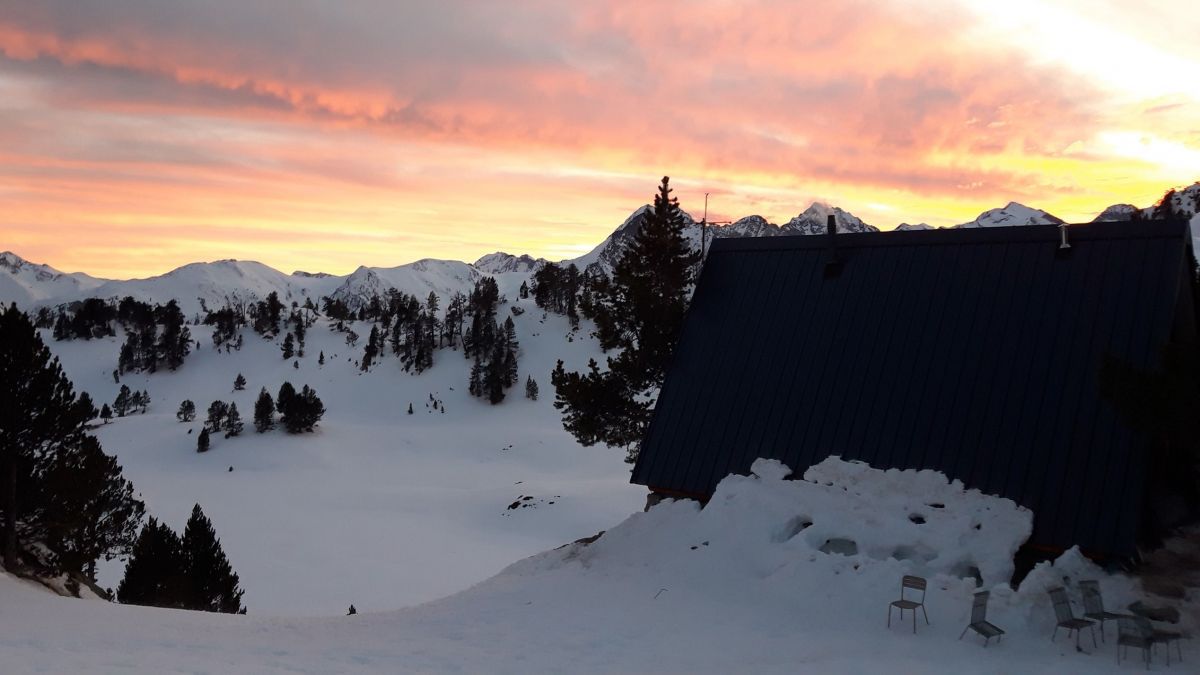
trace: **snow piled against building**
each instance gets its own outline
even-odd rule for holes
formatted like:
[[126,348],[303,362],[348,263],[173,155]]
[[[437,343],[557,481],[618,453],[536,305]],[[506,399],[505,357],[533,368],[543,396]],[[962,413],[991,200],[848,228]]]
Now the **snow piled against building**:
[[802,480],[784,480],[792,471],[777,460],[759,459],[753,464],[751,476],[730,475],[720,483],[708,505],[702,509],[693,501],[666,502],[621,524],[591,544],[575,544],[563,553],[553,553],[528,564],[541,566],[619,557],[627,564],[644,565],[705,549],[702,557],[731,553],[715,568],[765,579],[778,574],[830,573],[847,568],[860,575],[882,575],[884,583],[895,586],[897,570],[924,576],[942,575],[989,587],[1008,582],[1013,573],[1013,556],[1032,531],[1032,513],[1009,500],[965,488],[961,482],[932,470],[882,470],[832,457],[806,470]]

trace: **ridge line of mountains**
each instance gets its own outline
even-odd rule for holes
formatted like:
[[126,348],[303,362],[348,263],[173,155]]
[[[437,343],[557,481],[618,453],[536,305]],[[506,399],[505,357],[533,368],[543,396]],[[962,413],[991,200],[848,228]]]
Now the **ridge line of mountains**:
[[[393,288],[422,298],[432,292],[444,297],[471,289],[481,277],[512,274],[530,276],[549,260],[500,252],[484,255],[473,263],[448,260],[425,259],[391,268],[361,266],[347,276],[297,271],[289,275],[254,261],[223,260],[206,263],[190,263],[167,273],[143,279],[119,280],[100,279],[83,273],[63,273],[47,265],[30,262],[7,250],[0,254],[0,304],[14,302],[25,308],[67,303],[89,297],[114,298],[129,296],[154,303],[177,299],[186,315],[230,303],[256,302],[275,290],[284,302],[328,297],[344,301],[352,308]],[[880,232],[877,228],[841,208],[815,202],[804,211],[780,226],[757,215],[747,216],[727,225],[709,227],[709,237],[717,238],[806,235],[824,233],[828,215],[835,216],[839,232]],[[585,255],[559,263],[577,265],[581,270],[609,272],[639,226],[642,214],[651,207],[645,204],[634,211],[611,235]],[[953,227],[968,228],[1060,224],[1065,221],[1044,211],[1013,202],[1003,207],[989,210],[973,220]],[[1172,211],[1190,218],[1194,237],[1200,236],[1200,181],[1170,194]],[[1138,213],[1151,217],[1155,207],[1140,208],[1126,203],[1106,207],[1092,222],[1129,219]],[[701,238],[699,223],[685,212],[685,235],[697,249]],[[934,229],[927,224],[902,224],[896,231]]]

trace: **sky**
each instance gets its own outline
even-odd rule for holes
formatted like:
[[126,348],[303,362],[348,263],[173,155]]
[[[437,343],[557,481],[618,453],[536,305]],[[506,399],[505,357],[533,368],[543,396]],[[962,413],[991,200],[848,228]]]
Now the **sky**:
[[1073,221],[1086,221],[1114,202],[1148,206],[1167,190],[1200,180],[1200,15],[1190,0],[1007,0],[737,1],[381,0],[0,0],[0,248],[66,270],[120,278],[157,274],[196,260],[251,259],[282,269],[347,273],[360,265],[392,266],[427,257],[469,260],[496,249],[562,260],[588,251],[652,196],[660,177],[668,174],[683,208],[699,217],[708,192],[710,221],[758,214],[781,224],[817,200],[839,206],[885,230],[907,221],[949,226],[1014,200]]

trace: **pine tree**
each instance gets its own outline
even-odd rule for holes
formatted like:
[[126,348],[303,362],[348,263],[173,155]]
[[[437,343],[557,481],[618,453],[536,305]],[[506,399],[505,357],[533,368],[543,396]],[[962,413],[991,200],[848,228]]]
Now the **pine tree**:
[[186,606],[186,574],[187,562],[181,542],[177,534],[166,525],[151,517],[143,528],[134,545],[122,579],[116,591],[117,600],[123,604],[181,608]]
[[368,371],[374,359],[378,354],[380,350],[380,334],[377,325],[373,325],[364,351],[364,355],[361,362],[361,371]]
[[128,553],[135,541],[144,510],[143,503],[134,498],[132,485],[124,479],[116,459],[105,454],[95,436],[84,435],[80,443],[53,456],[40,476],[41,491],[53,497],[46,500],[42,517],[45,523],[43,543],[55,553],[57,566],[64,571],[84,573],[88,579],[95,580],[95,562],[102,557],[107,560]]
[[274,428],[274,400],[263,386],[256,401],[254,409],[254,423],[256,432],[263,433]]
[[[94,504],[115,500],[108,508],[137,511],[134,519],[141,519],[141,504],[128,495],[121,497],[124,480],[117,465],[105,465],[98,442],[84,431],[95,410],[91,404],[80,405],[60,365],[42,341],[30,319],[13,305],[0,312],[0,403],[0,510],[3,514],[3,555],[6,569],[20,569],[19,551],[21,542],[43,542],[57,559],[60,571],[79,571],[79,565],[91,565],[86,557],[107,546],[103,554],[120,544],[110,544],[122,535],[116,524],[107,520],[89,523],[86,519],[99,513]],[[58,505],[71,505],[65,513]]]
[[414,414],[412,403],[410,402],[408,406],[407,414],[411,415]]
[[203,453],[208,451],[210,447],[210,439],[208,427],[206,426],[202,428],[197,440],[197,453]]
[[158,322],[163,323],[163,331],[158,339],[153,360],[162,360],[170,370],[175,370],[183,363],[191,348],[191,334],[184,324],[185,320],[176,300],[172,299],[164,306],[158,308],[156,312]]
[[[301,391],[297,394],[292,388],[292,393],[285,397],[282,387],[277,405],[282,415],[281,422],[289,433],[311,432],[323,416],[325,409],[315,390],[304,384]],[[289,383],[284,385],[290,387]]]
[[185,400],[181,403],[177,413],[177,420],[184,423],[193,421],[195,418],[196,410],[194,402],[190,400]]
[[523,281],[519,289],[519,297],[522,299],[527,299],[529,295],[529,288],[527,282]]
[[205,428],[213,433],[220,431],[223,425],[225,419],[229,411],[229,405],[222,401],[217,400],[212,402],[207,411],[207,419],[205,423]]
[[93,401],[87,392],[81,392],[78,399],[77,404],[80,408],[82,414],[86,415],[87,420],[89,421],[95,418],[98,414]]
[[286,416],[296,395],[296,391],[290,382],[285,381],[281,386],[275,400],[276,409],[282,416]]
[[125,417],[130,407],[132,393],[130,389],[127,385],[122,384],[117,397],[114,402],[113,407],[118,417]]
[[112,411],[109,405],[107,403],[103,404],[99,414],[102,420],[106,425],[110,421],[113,415]]
[[525,386],[526,394],[526,398],[535,401],[538,399],[538,385],[529,375]]
[[222,428],[225,432],[225,437],[229,438],[240,435],[243,431],[244,425],[239,412],[235,403],[230,403]]
[[235,378],[234,385],[234,390],[239,391],[244,390],[246,385],[246,380],[242,374],[238,373],[237,377]]
[[294,345],[294,338],[292,333],[287,333],[281,347],[282,357],[285,360],[291,359],[295,356]]
[[241,599],[244,593],[239,586],[239,577],[232,569],[221,547],[210,520],[205,516],[200,506],[196,504],[185,528],[181,543],[186,560],[187,598],[186,606],[197,610],[228,613],[242,612]]
[[318,365],[323,366],[325,363],[325,356],[322,349],[319,355],[318,364]]
[[628,449],[627,461],[636,461],[637,448],[649,420],[653,393],[661,385],[682,324],[695,263],[699,259],[682,234],[685,222],[676,199],[670,196],[669,178],[664,177],[652,209],[644,214],[637,232],[614,266],[613,279],[596,281],[590,308],[600,345],[606,350],[621,350],[617,356],[608,358],[608,371],[600,371],[594,360],[585,373],[566,373],[560,361],[551,378],[556,390],[555,407],[563,412],[564,427],[586,446],[599,442],[612,446],[624,446]]

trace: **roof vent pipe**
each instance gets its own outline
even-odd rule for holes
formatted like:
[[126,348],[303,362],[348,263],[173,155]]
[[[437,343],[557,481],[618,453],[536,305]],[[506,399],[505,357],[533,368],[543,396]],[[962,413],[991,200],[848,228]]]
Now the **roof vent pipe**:
[[837,227],[836,226],[836,216],[832,214],[827,217],[827,242],[830,263],[838,263],[838,258],[836,240]]
[[842,263],[839,258],[837,248],[836,219],[835,215],[829,215],[827,221],[827,235],[828,258],[825,265],[824,272],[825,278],[831,278],[839,276],[842,268]]
[[1062,223],[1058,226],[1060,231],[1060,241],[1059,250],[1070,249],[1071,245],[1068,240],[1068,233],[1067,229],[1068,227],[1066,223]]

